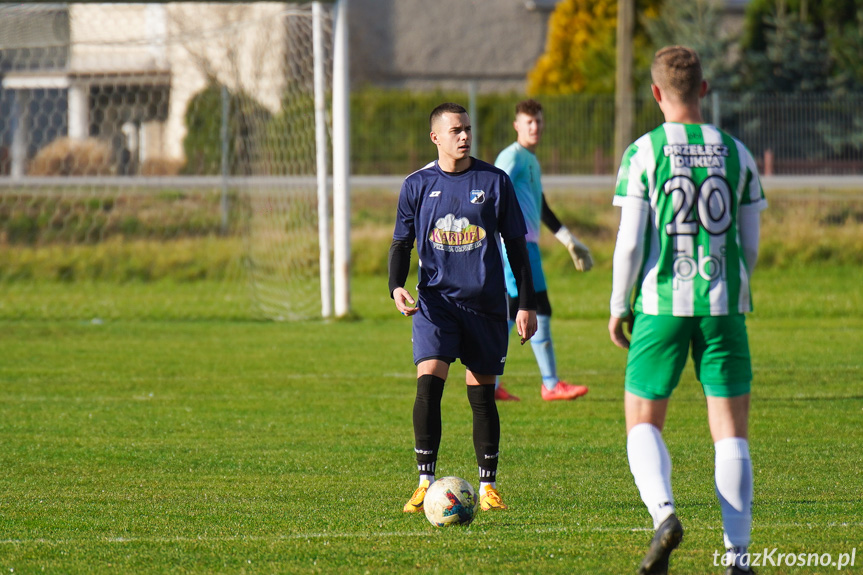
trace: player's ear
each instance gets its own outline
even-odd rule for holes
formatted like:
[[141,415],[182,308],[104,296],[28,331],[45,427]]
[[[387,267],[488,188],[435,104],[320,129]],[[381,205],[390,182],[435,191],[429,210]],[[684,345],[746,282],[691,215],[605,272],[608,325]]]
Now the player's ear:
[[654,98],[659,104],[662,100],[662,95],[660,90],[659,87],[654,84],[651,84],[651,90]]
[[709,84],[706,80],[702,80],[702,82],[699,94],[699,98],[704,98],[707,93],[709,89]]
[[437,136],[434,131],[430,132],[430,138],[432,142],[436,145],[438,144]]

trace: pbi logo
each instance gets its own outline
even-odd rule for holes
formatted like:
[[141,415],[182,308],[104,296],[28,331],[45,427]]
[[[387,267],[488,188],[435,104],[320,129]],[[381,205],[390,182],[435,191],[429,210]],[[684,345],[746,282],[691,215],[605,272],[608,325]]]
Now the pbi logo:
[[480,204],[484,203],[485,199],[485,192],[482,190],[470,190],[470,202],[473,204]]

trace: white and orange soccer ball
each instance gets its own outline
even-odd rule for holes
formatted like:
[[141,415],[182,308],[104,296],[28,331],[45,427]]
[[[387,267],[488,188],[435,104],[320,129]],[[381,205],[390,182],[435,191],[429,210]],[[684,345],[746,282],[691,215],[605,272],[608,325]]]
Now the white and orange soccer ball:
[[425,514],[430,523],[440,527],[452,525],[469,525],[473,520],[478,508],[478,499],[474,490],[469,482],[461,478],[453,476],[448,476],[436,480],[429,488],[426,494],[423,505]]

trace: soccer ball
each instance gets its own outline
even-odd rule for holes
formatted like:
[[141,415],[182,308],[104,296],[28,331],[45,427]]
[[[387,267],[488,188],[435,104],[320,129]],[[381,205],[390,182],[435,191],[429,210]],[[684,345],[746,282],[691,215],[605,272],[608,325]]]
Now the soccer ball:
[[449,476],[437,480],[429,487],[424,500],[424,511],[429,522],[436,526],[461,525],[468,525],[473,521],[478,505],[478,501],[475,491],[469,482],[461,478],[453,476]]

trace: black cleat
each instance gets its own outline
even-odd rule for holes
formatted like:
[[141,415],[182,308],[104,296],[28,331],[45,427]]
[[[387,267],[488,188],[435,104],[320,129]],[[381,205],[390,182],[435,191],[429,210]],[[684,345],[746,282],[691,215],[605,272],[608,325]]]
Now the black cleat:
[[678,547],[683,537],[683,528],[676,515],[672,514],[662,523],[656,531],[645,556],[638,570],[638,575],[667,575],[670,555],[673,550]]

